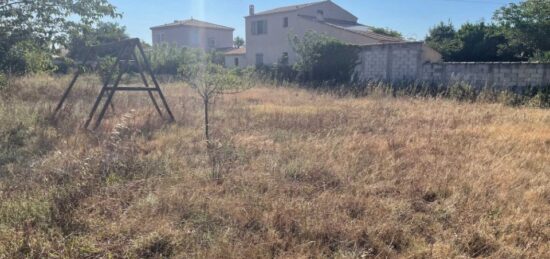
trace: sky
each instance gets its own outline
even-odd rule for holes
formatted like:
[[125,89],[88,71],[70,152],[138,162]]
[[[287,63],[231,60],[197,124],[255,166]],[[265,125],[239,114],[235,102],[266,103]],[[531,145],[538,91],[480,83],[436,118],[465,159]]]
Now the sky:
[[[458,26],[466,22],[476,22],[481,20],[490,21],[495,10],[512,2],[517,2],[521,0],[332,0],[337,4],[349,11],[359,18],[359,22],[366,25],[389,28],[399,31],[406,37],[418,40],[424,39],[430,28],[442,21],[449,21]],[[127,28],[128,34],[132,37],[137,37],[151,43],[151,33],[149,28],[158,25],[169,23],[175,20],[183,20],[193,18],[235,28],[234,36],[244,37],[245,33],[244,16],[248,15],[248,6],[254,3],[256,12],[284,6],[312,2],[317,0],[281,0],[275,1],[269,0],[110,0],[124,16],[116,21]]]

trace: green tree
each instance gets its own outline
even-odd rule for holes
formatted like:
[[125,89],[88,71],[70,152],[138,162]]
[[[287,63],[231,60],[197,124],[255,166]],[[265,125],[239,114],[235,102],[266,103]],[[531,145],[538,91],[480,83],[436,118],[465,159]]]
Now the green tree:
[[28,73],[35,73],[49,71],[53,71],[55,67],[51,56],[45,49],[38,46],[33,42],[29,40],[25,40],[17,43],[12,46],[4,56],[4,58],[1,62],[3,63],[2,70],[17,75]]
[[108,0],[50,0],[32,1],[10,0],[5,0],[0,2],[0,32],[8,34],[8,40],[32,39],[40,43],[66,43],[66,32],[82,24],[91,25],[97,22],[102,18],[106,16],[115,18],[120,16],[113,5],[109,4]]
[[245,42],[244,39],[240,38],[242,37],[237,36],[234,40],[234,45],[236,48],[240,48],[240,47],[244,46]]
[[8,61],[7,56],[13,47],[22,42],[31,42],[33,51],[53,52],[54,46],[66,45],[68,41],[68,32],[81,26],[82,24],[91,26],[99,21],[104,17],[119,17],[115,7],[106,0],[42,0],[38,1],[16,0],[4,0],[0,2],[0,35],[2,39],[0,42],[0,67],[4,70],[13,70]]
[[461,47],[459,42],[456,38],[457,32],[453,24],[449,22],[448,24],[442,22],[430,29],[429,33],[425,40],[426,44],[435,50],[441,53],[444,60],[449,61],[454,60],[456,54],[460,49]]
[[459,29],[456,35],[456,38],[460,45],[460,50],[456,51],[454,57],[454,61],[514,61],[518,59],[511,53],[502,51],[508,43],[508,41],[499,26],[492,24],[487,24],[483,21],[478,23],[466,23]]
[[350,82],[355,74],[355,69],[358,64],[359,53],[360,49],[356,46],[346,44],[334,38],[311,31],[308,31],[302,39],[295,35],[291,40],[294,50],[299,56],[298,61],[295,65],[295,69],[298,71],[300,79],[305,82],[312,82],[317,83],[321,82],[340,83]]
[[73,29],[70,33],[70,41],[68,45],[69,53],[69,57],[76,59],[82,59],[86,52],[86,48],[87,46],[103,44],[118,41],[129,38],[126,32],[126,28],[116,23],[106,22],[99,22],[95,27],[84,25],[79,26],[78,29]]
[[466,23],[461,26],[458,31],[454,27],[451,23],[441,23],[430,30],[429,34],[426,38],[426,43],[431,47],[440,52],[446,61],[513,61],[520,60],[509,46],[509,42],[505,34],[500,26],[493,24],[488,24],[482,21],[477,23]]
[[549,55],[544,53],[550,52],[550,1],[546,0],[528,0],[518,3],[513,3],[500,9],[495,12],[494,19],[498,25],[502,26],[510,43],[508,46],[520,58],[524,59],[536,56],[543,57]]
[[180,47],[174,45],[164,44],[153,46],[147,53],[154,73],[159,74],[175,75],[179,74],[185,77],[190,77],[189,73],[193,66],[207,59],[208,54],[199,49]]

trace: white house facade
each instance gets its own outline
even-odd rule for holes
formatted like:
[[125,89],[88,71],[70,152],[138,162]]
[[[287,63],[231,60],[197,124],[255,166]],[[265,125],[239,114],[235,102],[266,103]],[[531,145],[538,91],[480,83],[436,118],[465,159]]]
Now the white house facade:
[[294,36],[303,37],[307,31],[314,31],[328,35],[347,43],[361,45],[402,42],[402,39],[374,33],[370,27],[358,23],[358,18],[346,10],[329,0],[319,2],[283,7],[257,13],[254,6],[250,5],[249,15],[245,17],[246,23],[246,64],[250,66],[257,65],[269,65],[281,62],[296,63],[297,55],[293,50],[289,38]]
[[201,21],[192,18],[188,20],[179,21],[159,26],[151,27],[153,45],[166,44],[174,45],[182,47],[200,48],[207,51],[212,50],[229,49],[233,47],[233,35],[234,29],[232,28],[207,22]]

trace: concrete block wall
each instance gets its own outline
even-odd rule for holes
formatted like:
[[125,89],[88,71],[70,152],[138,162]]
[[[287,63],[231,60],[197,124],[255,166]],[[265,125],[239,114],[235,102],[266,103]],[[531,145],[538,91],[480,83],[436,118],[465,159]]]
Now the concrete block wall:
[[426,58],[426,49],[422,42],[408,42],[404,43],[398,43],[380,44],[363,46],[360,55],[360,63],[356,69],[361,80],[379,80],[392,82],[405,80],[430,82],[446,84],[456,82],[467,82],[478,88],[488,86],[506,89],[516,87],[550,85],[550,64],[519,62],[435,62]]
[[421,48],[413,47],[415,48],[397,48],[391,53],[392,57],[391,71],[391,78],[394,80],[416,80],[421,64],[418,60],[420,57],[421,52]]
[[446,82],[450,83],[459,81],[463,82],[467,82],[478,88],[488,86],[506,89],[516,87],[537,86],[550,84],[550,64],[519,62],[446,62],[444,63],[429,63],[423,64],[421,80],[424,81],[444,83]]
[[408,42],[406,43],[398,43],[378,44],[362,46],[362,50],[360,54],[360,64],[357,69],[360,79],[365,80],[382,80],[386,81],[407,80],[415,80],[421,67],[422,43],[418,42]]

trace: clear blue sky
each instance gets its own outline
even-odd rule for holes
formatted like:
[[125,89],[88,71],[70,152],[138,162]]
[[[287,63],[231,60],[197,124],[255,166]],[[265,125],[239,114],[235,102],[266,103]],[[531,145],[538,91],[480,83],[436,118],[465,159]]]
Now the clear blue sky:
[[[487,21],[491,20],[494,11],[500,7],[512,2],[517,2],[521,0],[332,0],[337,4],[348,10],[358,17],[360,23],[373,26],[388,27],[402,32],[405,36],[422,40],[428,32],[429,28],[441,21],[452,21],[456,26],[469,21],[475,22],[483,19]],[[123,18],[117,22],[126,27],[131,37],[139,37],[147,42],[151,42],[150,27],[184,19],[194,18],[236,28],[234,36],[240,36],[244,38],[244,18],[248,13],[248,4],[254,4],[257,12],[283,6],[310,2],[314,2],[317,0],[279,0],[275,1],[261,0],[111,0],[111,2],[118,7],[119,12],[123,13]]]

